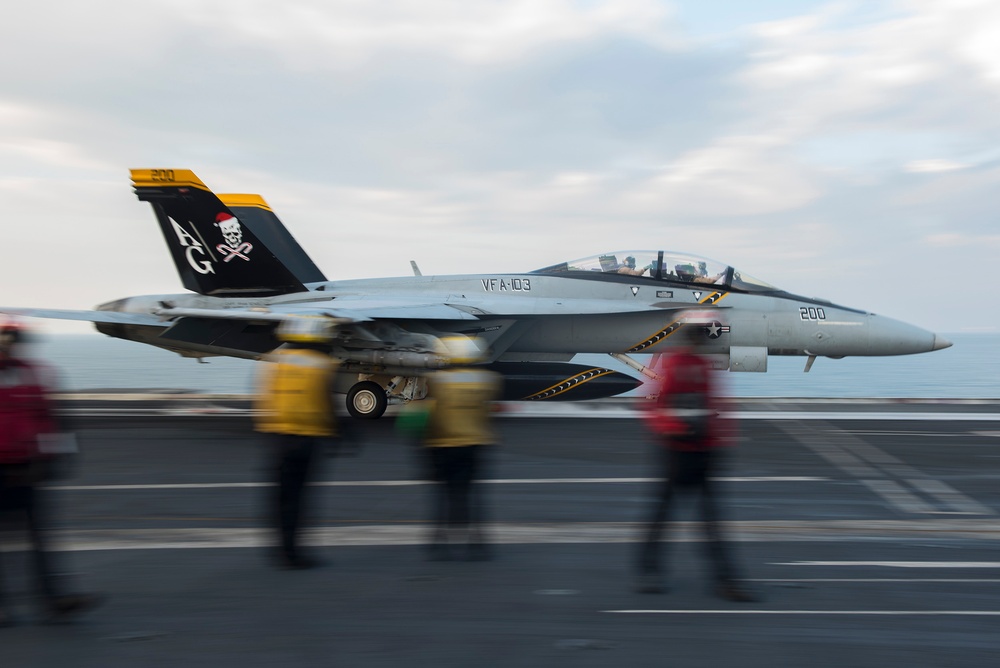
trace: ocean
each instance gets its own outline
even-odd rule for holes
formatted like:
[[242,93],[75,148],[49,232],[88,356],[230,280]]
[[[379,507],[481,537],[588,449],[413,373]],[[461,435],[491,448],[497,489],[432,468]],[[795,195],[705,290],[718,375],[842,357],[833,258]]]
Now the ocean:
[[[963,398],[1000,399],[1000,334],[946,334],[955,346],[944,350],[920,355],[880,358],[817,359],[810,373],[803,373],[805,358],[769,357],[767,373],[732,373],[726,375],[728,393],[736,397],[873,398]],[[146,345],[96,335],[62,335],[48,334],[33,343],[29,353],[54,365],[60,370],[63,391],[79,392],[134,391],[139,390],[220,394],[251,394],[256,362],[227,358],[210,358],[204,363]],[[604,366],[625,371],[624,367],[605,355],[578,356],[574,362]]]

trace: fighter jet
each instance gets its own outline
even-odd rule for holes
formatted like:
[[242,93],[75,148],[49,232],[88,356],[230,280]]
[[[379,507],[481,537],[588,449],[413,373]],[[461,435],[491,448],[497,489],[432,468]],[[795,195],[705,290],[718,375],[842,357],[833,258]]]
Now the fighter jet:
[[651,375],[640,356],[667,351],[691,308],[716,315],[710,326],[699,326],[717,368],[746,372],[766,372],[769,356],[805,356],[807,372],[817,357],[905,355],[939,350],[952,344],[933,332],[857,309],[789,293],[725,264],[699,256],[662,250],[616,251],[560,263],[525,273],[422,276],[414,263],[414,276],[376,279],[328,280],[259,195],[216,195],[189,169],[136,169],[130,172],[137,197],[152,208],[187,293],[128,297],[100,305],[94,312],[41,309],[0,309],[20,315],[90,321],[103,334],[157,346],[189,357],[228,356],[259,360],[280,345],[274,330],[286,317],[321,316],[335,321],[339,334],[333,354],[342,361],[337,390],[345,394],[349,414],[362,418],[380,418],[389,403],[422,399],[427,391],[423,374],[445,363],[438,340],[443,336],[460,334],[482,339],[490,346],[488,364],[506,376],[505,399],[552,401],[607,397],[634,389],[641,381],[612,369],[568,363],[576,354],[606,353],[645,376]]

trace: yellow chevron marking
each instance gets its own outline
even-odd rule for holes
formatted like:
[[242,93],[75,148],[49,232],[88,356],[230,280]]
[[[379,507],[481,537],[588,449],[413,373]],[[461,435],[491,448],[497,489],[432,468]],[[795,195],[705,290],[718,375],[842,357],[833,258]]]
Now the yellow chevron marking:
[[602,376],[615,373],[613,370],[602,368],[593,368],[586,371],[581,372],[563,380],[558,383],[532,395],[526,397],[522,400],[528,400],[547,399],[560,394],[589,381]]
[[683,324],[675,320],[662,329],[651,336],[630,348],[625,352],[632,353],[639,352],[658,343],[676,332]]
[[731,293],[721,293],[716,291],[708,295],[698,302],[701,304],[706,304],[713,305],[717,303],[729,295]]

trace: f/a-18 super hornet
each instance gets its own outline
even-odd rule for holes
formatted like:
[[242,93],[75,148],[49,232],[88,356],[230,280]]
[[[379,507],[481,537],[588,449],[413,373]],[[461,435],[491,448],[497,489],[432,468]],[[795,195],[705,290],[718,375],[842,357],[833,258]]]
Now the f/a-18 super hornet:
[[131,171],[136,196],[151,205],[187,293],[128,297],[100,305],[97,310],[1,309],[29,316],[91,321],[104,334],[153,345],[191,357],[224,356],[259,359],[280,345],[274,333],[281,320],[309,315],[334,319],[339,333],[333,354],[342,361],[338,390],[346,394],[348,411],[356,417],[381,417],[388,403],[423,398],[425,371],[443,365],[439,337],[458,334],[477,337],[489,344],[488,364],[506,377],[505,398],[538,401],[585,399],[612,396],[638,387],[640,380],[610,369],[568,363],[578,353],[605,353],[646,375],[650,373],[635,356],[668,350],[689,309],[718,314],[710,326],[699,325],[718,369],[765,372],[769,355],[806,356],[806,371],[817,357],[905,355],[939,350],[952,344],[934,333],[872,313],[786,292],[722,263],[692,255],[659,250],[613,252],[556,264],[526,273],[422,276],[414,264],[414,276],[374,279],[328,280],[258,195],[215,195],[191,170],[143,169]]

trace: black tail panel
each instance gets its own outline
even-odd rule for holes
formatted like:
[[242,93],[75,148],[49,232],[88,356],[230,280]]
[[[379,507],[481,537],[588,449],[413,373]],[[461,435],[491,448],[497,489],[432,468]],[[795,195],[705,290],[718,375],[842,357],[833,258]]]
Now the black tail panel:
[[246,194],[220,194],[219,198],[237,218],[257,236],[270,250],[295,276],[301,283],[327,282],[326,277],[269,207],[261,196]]
[[133,183],[138,200],[149,202],[152,206],[185,288],[204,295],[223,296],[262,296],[304,291],[302,281],[272,252],[267,243],[246,226],[189,170],[148,170],[132,170]]

